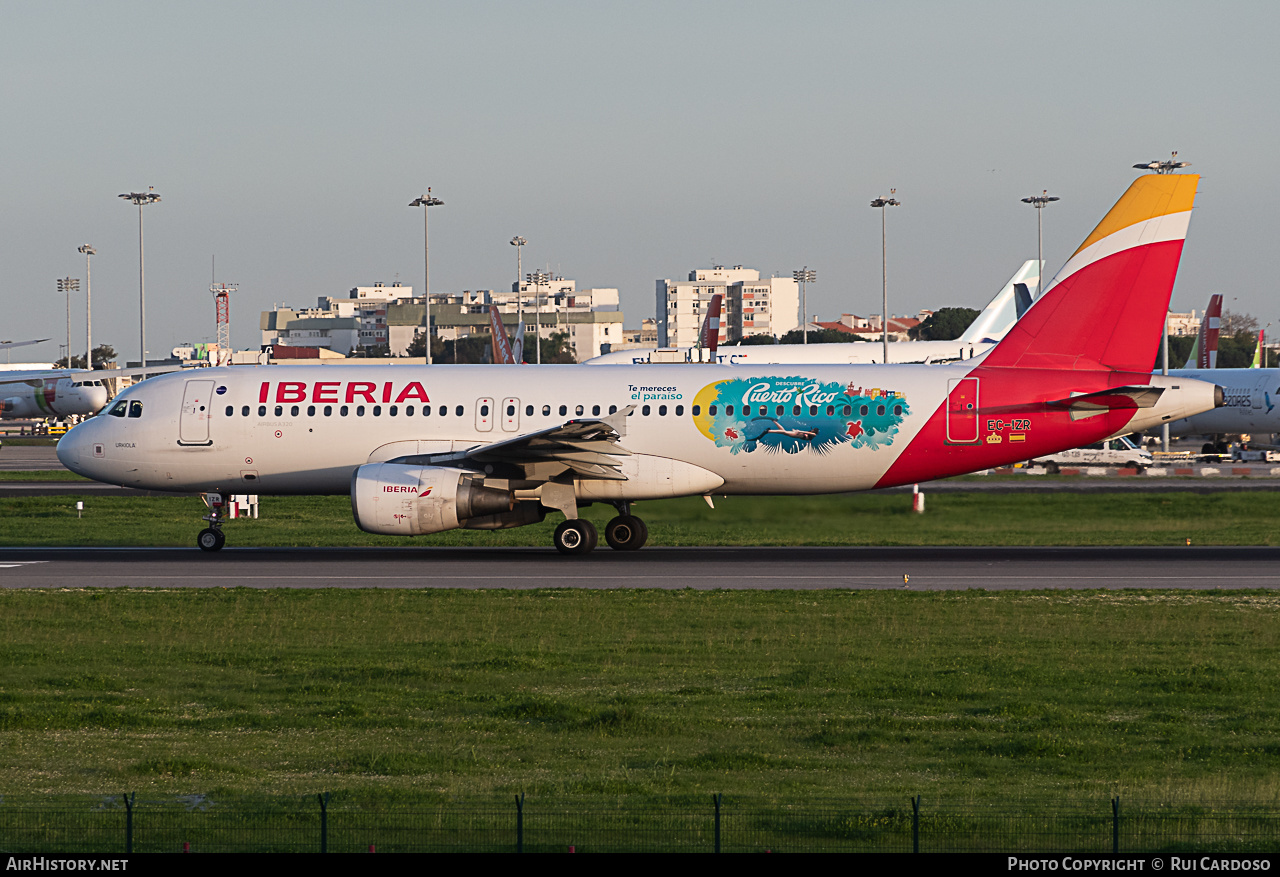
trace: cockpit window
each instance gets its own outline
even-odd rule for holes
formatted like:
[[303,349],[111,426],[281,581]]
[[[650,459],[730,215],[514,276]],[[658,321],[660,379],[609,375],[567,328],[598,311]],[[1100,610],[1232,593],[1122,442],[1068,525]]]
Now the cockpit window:
[[108,413],[112,416],[118,417],[122,417],[126,416],[128,406],[128,402],[124,400],[121,400],[112,407]]
[[136,400],[131,400],[129,403],[129,409],[128,416],[131,418],[141,418],[143,411],[143,402]]

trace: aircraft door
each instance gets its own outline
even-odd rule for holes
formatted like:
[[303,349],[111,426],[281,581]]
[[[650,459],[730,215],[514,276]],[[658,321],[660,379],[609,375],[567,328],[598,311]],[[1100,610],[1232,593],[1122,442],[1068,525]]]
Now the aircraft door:
[[978,439],[979,413],[979,379],[975,378],[951,379],[948,384],[947,417],[947,441],[954,443],[976,443]]
[[481,398],[477,400],[476,407],[475,426],[478,431],[487,432],[492,430],[494,419],[494,404],[492,398]]
[[1267,382],[1265,378],[1260,378],[1251,393],[1251,407],[1256,410],[1260,410],[1263,406],[1264,402],[1264,394],[1266,390],[1266,384]]
[[215,380],[187,380],[180,416],[179,444],[186,445],[207,446],[212,444],[210,437],[210,418],[212,410],[212,397]]
[[520,413],[519,408],[520,400],[516,398],[510,397],[503,400],[501,413],[503,430],[509,432],[516,432],[519,428]]

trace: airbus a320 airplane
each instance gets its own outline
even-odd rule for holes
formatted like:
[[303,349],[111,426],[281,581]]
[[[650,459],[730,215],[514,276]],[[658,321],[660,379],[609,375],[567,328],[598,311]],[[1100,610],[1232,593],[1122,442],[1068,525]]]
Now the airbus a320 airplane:
[[[706,364],[634,366],[245,366],[158,377],[124,391],[105,414],[72,429],[58,444],[58,457],[69,469],[100,481],[168,491],[275,494],[350,494],[356,523],[365,531],[408,536],[461,528],[496,529],[540,522],[551,509],[564,515],[553,542],[562,554],[586,553],[597,543],[595,526],[577,516],[581,504],[604,501],[619,509],[604,531],[611,548],[639,549],[648,538],[644,523],[629,512],[632,501],[703,494],[812,494],[851,491],[925,481],[1041,456],[1212,409],[1222,398],[1214,383],[1151,374],[1199,177],[1151,175],[1137,179],[1061,270],[1055,283],[989,354],[947,365],[777,365],[754,369]],[[216,503],[197,544],[209,552],[223,547],[222,517]]]

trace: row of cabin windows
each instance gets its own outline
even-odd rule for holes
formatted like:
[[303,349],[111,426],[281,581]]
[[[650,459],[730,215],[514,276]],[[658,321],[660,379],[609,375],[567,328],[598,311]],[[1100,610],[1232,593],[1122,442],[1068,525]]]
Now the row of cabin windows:
[[[322,416],[332,416],[336,406],[339,416],[349,416],[353,407],[355,416],[365,416],[367,406],[327,405],[322,408]],[[412,405],[402,406],[392,405],[387,408],[388,416],[413,416],[417,407]],[[829,416],[835,416],[838,407],[842,416],[852,416],[853,406],[827,405],[824,412]],[[740,416],[751,416],[754,412],[751,405],[738,406]],[[113,408],[109,413],[115,416],[125,416],[124,402]],[[787,406],[778,405],[774,407],[773,416],[785,416]],[[573,408],[574,416],[584,416],[588,406],[578,405]],[[314,404],[306,407],[306,416],[316,416],[319,409]],[[262,404],[256,409],[259,417],[268,416],[268,406]],[[436,408],[438,416],[448,416],[449,406],[441,405]],[[135,401],[136,413],[130,410],[129,417],[141,417],[141,403]],[[383,415],[383,405],[372,405],[372,416]],[[668,416],[668,405],[658,405],[657,416]],[[285,406],[275,405],[273,414],[277,417],[284,416]],[[426,405],[420,407],[422,416],[432,416],[432,406]],[[591,416],[601,416],[601,405],[592,405],[590,409]],[[654,406],[644,405],[641,409],[642,416],[651,416]],[[290,406],[289,415],[296,417],[301,414],[301,406]],[[759,416],[769,416],[769,405],[760,405],[758,411]],[[570,406],[559,405],[558,416],[568,416]],[[480,415],[486,417],[490,415],[490,405],[481,404]],[[542,416],[552,416],[552,405],[542,405]],[[508,403],[505,416],[515,416],[516,406]],[[465,406],[459,405],[454,408],[455,416],[465,416]],[[809,405],[809,415],[818,416],[821,406]],[[728,416],[734,416],[735,405],[726,405],[723,412]],[[794,416],[801,415],[803,408],[799,405],[793,405],[790,412]],[[877,416],[885,416],[886,406],[882,404],[875,407]],[[684,405],[676,405],[673,412],[677,416],[684,416]],[[869,406],[861,405],[858,412],[861,417],[869,415]],[[903,410],[900,403],[893,406],[893,415],[901,416]],[[535,406],[526,405],[525,416],[534,416]],[[251,416],[251,406],[242,406],[241,416]],[[691,412],[695,417],[701,414],[701,405],[694,405]],[[710,415],[717,416],[718,406],[712,405],[707,409]],[[226,416],[234,416],[234,405],[226,407]],[[608,414],[616,413],[617,405],[609,405]]]

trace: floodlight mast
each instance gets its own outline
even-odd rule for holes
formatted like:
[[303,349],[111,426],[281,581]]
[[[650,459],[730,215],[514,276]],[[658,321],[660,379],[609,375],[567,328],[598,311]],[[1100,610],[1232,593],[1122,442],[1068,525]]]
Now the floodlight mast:
[[816,270],[811,270],[806,267],[802,269],[793,271],[793,279],[800,284],[801,294],[802,343],[807,345],[807,328],[808,324],[807,311],[806,284],[812,282],[816,282]]
[[890,198],[878,197],[869,204],[874,208],[880,208],[882,213],[882,329],[883,351],[882,362],[887,364],[889,359],[887,331],[888,327],[887,284],[887,244],[885,210],[888,206],[900,206],[901,202],[892,196],[896,193],[896,188],[890,188]]
[[230,338],[229,305],[229,294],[238,290],[238,284],[223,284],[210,284],[209,291],[214,295],[217,326],[217,361],[211,364],[217,366],[230,365],[232,355]]
[[1021,199],[1023,203],[1032,204],[1037,210],[1038,246],[1038,275],[1036,296],[1039,297],[1045,290],[1044,275],[1042,223],[1043,209],[1050,203],[1060,200],[1058,196],[1047,196],[1047,189],[1042,191],[1042,195],[1029,197]]
[[432,348],[431,303],[429,283],[429,257],[428,216],[429,208],[433,206],[439,206],[444,203],[441,199],[431,196],[431,187],[427,187],[427,193],[411,201],[408,206],[423,208],[424,222],[424,293],[426,305],[426,361],[428,365],[432,364]]
[[140,366],[146,368],[145,319],[145,269],[142,206],[156,203],[161,200],[160,196],[154,192],[154,187],[149,187],[148,192],[140,192],[122,193],[118,197],[133,203],[138,206],[139,229],[139,278],[140,300]]
[[[1171,154],[1171,160],[1155,160],[1145,163],[1134,164],[1133,168],[1143,170],[1149,170],[1157,174],[1172,174],[1174,171],[1191,166],[1189,162],[1180,162],[1176,160],[1178,153],[1175,149]],[[1166,322],[1162,346],[1162,374],[1168,375],[1168,310],[1166,310]],[[1165,452],[1170,451],[1170,431],[1169,424],[1162,424],[1162,447]]]
[[66,368],[71,369],[71,346],[70,341],[71,337],[70,324],[70,306],[71,292],[79,290],[79,279],[66,277],[56,280],[58,292],[66,294],[66,324],[67,334],[66,357]]
[[86,369],[93,370],[92,357],[91,304],[91,280],[90,261],[92,256],[96,255],[96,249],[90,245],[86,244],[78,247],[78,252],[84,254],[86,258]]
[[517,248],[518,259],[517,280],[515,291],[517,295],[517,310],[518,324],[523,321],[523,297],[521,286],[523,276],[522,267],[522,247],[527,244],[527,240],[521,236],[514,236],[509,243]]

